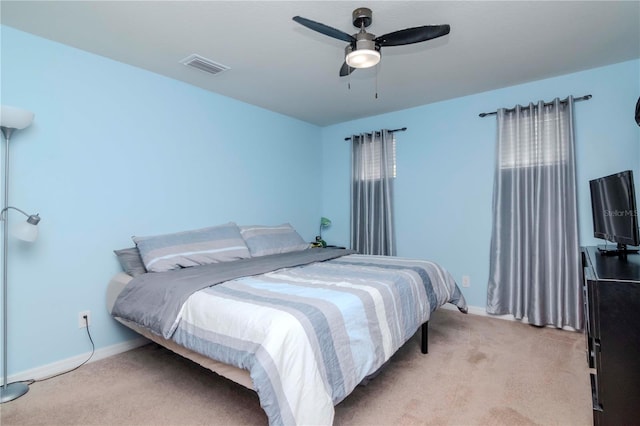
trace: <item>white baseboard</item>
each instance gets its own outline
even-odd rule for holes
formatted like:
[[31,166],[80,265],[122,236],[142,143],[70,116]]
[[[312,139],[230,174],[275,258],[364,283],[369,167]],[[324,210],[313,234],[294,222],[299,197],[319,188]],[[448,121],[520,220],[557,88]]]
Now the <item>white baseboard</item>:
[[[513,315],[509,314],[503,315],[495,315],[487,313],[485,307],[468,306],[468,314],[476,315],[510,321],[515,321],[520,322],[524,324],[529,324],[527,316],[520,320],[516,319]],[[440,309],[453,310],[458,311],[458,309],[455,305],[448,303],[440,307]],[[581,331],[569,326],[565,326],[561,329],[569,331]],[[557,327],[550,325],[546,326],[552,328],[557,328]]]
[[[89,352],[68,358],[63,360],[17,373],[8,377],[8,383],[19,381],[25,381],[33,379],[38,380],[73,369],[82,363],[90,356],[91,352]],[[143,337],[120,343],[96,350],[93,356],[88,362],[89,363],[96,361],[121,353],[131,350],[151,342]]]

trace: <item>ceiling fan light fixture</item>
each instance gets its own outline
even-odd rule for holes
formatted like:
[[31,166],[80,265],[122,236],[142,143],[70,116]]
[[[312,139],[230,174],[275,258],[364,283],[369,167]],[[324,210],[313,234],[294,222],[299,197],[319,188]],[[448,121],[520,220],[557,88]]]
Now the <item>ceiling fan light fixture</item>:
[[375,50],[369,49],[357,49],[359,50],[352,51],[346,55],[346,62],[350,67],[355,68],[369,68],[374,66],[379,63],[381,56],[379,52]]
[[362,32],[356,35],[356,41],[355,46],[349,44],[346,49],[346,54],[345,61],[351,68],[369,68],[374,66],[380,62],[381,57],[379,48],[373,39],[373,35],[365,32]]

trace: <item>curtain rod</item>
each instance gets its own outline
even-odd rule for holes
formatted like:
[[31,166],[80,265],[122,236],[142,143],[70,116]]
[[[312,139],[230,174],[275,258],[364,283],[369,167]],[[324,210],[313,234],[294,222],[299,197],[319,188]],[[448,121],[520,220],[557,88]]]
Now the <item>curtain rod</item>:
[[[574,98],[574,101],[579,101],[588,100],[592,98],[592,94],[590,94],[580,97]],[[494,111],[492,112],[485,113],[481,113],[480,112],[479,117],[483,118],[490,115],[496,115],[498,111]],[[515,111],[515,108],[505,110],[508,112],[512,112]],[[543,105],[548,106],[553,104],[553,102],[548,102]],[[566,103],[567,99],[561,101],[561,103]],[[527,109],[530,107],[528,106],[521,108],[523,109]]]
[[[392,129],[394,130],[389,130],[390,133],[392,133],[400,131],[406,131],[407,129],[407,127],[402,127],[404,128]],[[351,140],[351,137],[346,137],[344,140],[346,141]]]

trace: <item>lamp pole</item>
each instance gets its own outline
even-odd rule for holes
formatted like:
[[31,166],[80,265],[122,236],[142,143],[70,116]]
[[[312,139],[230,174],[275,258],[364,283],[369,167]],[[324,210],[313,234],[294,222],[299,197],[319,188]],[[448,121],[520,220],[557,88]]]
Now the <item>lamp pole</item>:
[[4,199],[2,207],[3,234],[2,282],[3,292],[2,296],[3,300],[3,352],[2,375],[3,378],[1,394],[3,403],[7,386],[7,305],[7,257],[8,241],[7,237],[8,229],[8,220],[5,209],[8,205],[8,193],[9,139],[12,129],[2,127],[2,132],[5,138],[4,151],[4,159],[5,159],[3,179],[4,187]]
[[[0,387],[0,403],[8,402],[20,397],[29,391],[29,386],[25,383],[18,382],[14,383],[7,383],[8,365],[8,320],[8,297],[7,284],[8,278],[9,224],[9,209],[14,207],[9,207],[9,140],[14,130],[23,129],[31,124],[33,120],[33,113],[23,109],[2,105],[0,112],[0,128],[5,141],[4,158],[4,170],[2,178],[4,185],[4,199],[0,216],[2,223],[2,344],[2,387]],[[36,214],[33,219],[29,218],[29,224],[35,226],[40,219]],[[14,209],[23,213],[21,209]]]
[[[8,284],[8,214],[9,204],[8,200],[9,184],[9,141],[14,128],[10,127],[0,126],[5,139],[5,146],[4,153],[5,157],[3,178],[4,184],[4,195],[3,208],[0,214],[0,218],[3,222],[3,245],[2,266],[3,272],[2,276],[3,298],[3,339],[2,386],[0,389],[0,403],[9,402],[27,393],[29,389],[27,384],[19,382],[7,384],[8,366]],[[3,121],[6,118],[2,117]]]

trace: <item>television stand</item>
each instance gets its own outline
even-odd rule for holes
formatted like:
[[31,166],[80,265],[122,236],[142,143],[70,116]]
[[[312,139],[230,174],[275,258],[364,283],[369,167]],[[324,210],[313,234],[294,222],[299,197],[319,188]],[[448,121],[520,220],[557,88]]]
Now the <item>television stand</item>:
[[600,426],[638,424],[638,407],[640,407],[640,254],[631,254],[625,257],[604,256],[594,247],[582,248],[584,310],[587,357],[591,382],[593,417],[593,425]]
[[606,256],[622,256],[630,254],[634,254],[639,252],[639,250],[634,248],[629,248],[623,244],[617,244],[616,247],[606,245],[602,245],[597,247],[601,255]]

